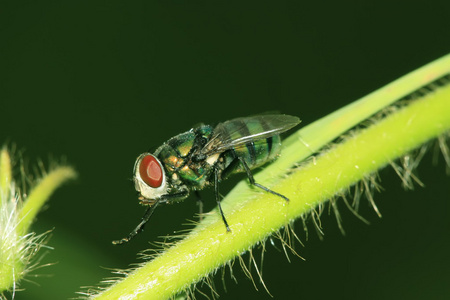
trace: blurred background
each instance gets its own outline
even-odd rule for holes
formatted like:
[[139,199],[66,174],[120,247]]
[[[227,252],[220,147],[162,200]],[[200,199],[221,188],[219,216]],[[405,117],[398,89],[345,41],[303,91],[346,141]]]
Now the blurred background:
[[[32,228],[39,233],[54,229],[49,245],[55,248],[43,258],[43,263],[57,263],[32,273],[40,276],[20,285],[26,290],[16,295],[17,299],[63,299],[75,297],[81,286],[92,286],[111,274],[109,268],[126,268],[129,264],[139,262],[136,252],[149,248],[149,242],[189,227],[185,225],[197,212],[194,196],[182,203],[158,208],[144,232],[126,246],[113,246],[110,241],[121,238],[137,225],[145,209],[139,205],[131,180],[133,164],[137,156],[201,122],[211,124],[237,117],[272,111],[299,116],[305,125],[450,52],[450,1],[338,1],[111,1],[12,1],[1,5],[0,18],[0,142],[15,145],[31,169],[41,158],[48,167],[49,157],[64,158],[79,172],[79,178],[58,190]],[[402,189],[400,180],[390,168],[379,173],[384,191],[374,198],[384,218],[379,219],[364,200],[360,213],[372,223],[368,227],[340,204],[346,236],[340,233],[333,215],[321,218],[326,237],[321,242],[310,223],[309,241],[295,248],[307,261],[292,256],[289,264],[281,248],[268,245],[264,265],[264,280],[274,298],[301,297],[307,299],[448,299],[450,292],[450,214],[449,210],[450,178],[446,174],[442,158],[437,166],[433,166],[429,152],[416,172],[427,187],[408,192]],[[238,284],[225,274],[226,292],[219,272],[216,276],[216,290],[223,299],[271,299],[258,282],[258,292],[236,264],[234,271]],[[214,208],[213,189],[202,191],[207,210]],[[244,176],[238,176],[220,186],[223,194]],[[304,238],[301,222],[295,222],[296,232]],[[200,288],[209,294],[208,287]]]

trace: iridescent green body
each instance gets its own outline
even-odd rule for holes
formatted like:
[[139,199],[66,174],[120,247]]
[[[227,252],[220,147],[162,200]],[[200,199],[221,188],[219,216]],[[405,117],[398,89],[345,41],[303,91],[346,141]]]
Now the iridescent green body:
[[156,150],[155,155],[161,162],[166,172],[166,176],[172,180],[177,185],[185,184],[196,190],[201,189],[206,185],[212,170],[211,166],[206,161],[192,162],[191,159],[191,155],[193,152],[193,147],[198,145],[201,140],[208,140],[212,133],[213,129],[211,126],[203,126],[186,132],[173,137]]
[[224,152],[222,156],[225,161],[225,170],[232,168],[223,176],[224,178],[233,173],[246,171],[243,165],[238,163],[233,167],[233,161],[236,161],[236,157],[241,157],[246,163],[249,168],[252,169],[259,167],[272,160],[278,156],[280,152],[281,144],[279,135],[276,135],[261,139],[256,138],[257,134],[261,132],[265,132],[270,124],[256,120],[245,121],[242,119],[236,119],[238,120],[228,122],[223,125],[227,133],[232,135],[228,138],[231,140],[237,140],[242,137],[249,136],[255,136],[255,139],[243,145],[240,145]]
[[[204,159],[196,161],[191,155],[203,148],[210,139],[215,129],[209,125],[205,125],[200,127],[178,135],[169,140],[156,150],[155,155],[161,162],[166,172],[166,176],[171,179],[176,186],[182,185],[186,185],[195,190],[203,189],[206,185],[215,183],[212,179],[214,168],[220,169],[220,180],[225,178],[234,173],[246,171],[237,158],[241,157],[250,169],[256,168],[274,159],[280,152],[280,136],[276,135],[260,139],[256,138],[248,143],[238,145],[220,153],[216,153]],[[227,133],[230,140],[237,140],[242,137],[246,137],[260,133],[265,131],[270,124],[266,124],[258,120],[254,120],[245,123],[245,119],[237,119],[224,123],[222,136]]]
[[221,216],[227,231],[231,231],[221,207],[218,183],[233,173],[246,172],[250,184],[288,201],[287,197],[272,190],[256,182],[251,170],[264,164],[275,158],[280,153],[280,133],[284,132],[297,125],[301,121],[297,117],[286,115],[264,115],[235,119],[221,123],[215,127],[204,125],[173,137],[157,149],[155,153],[144,152],[136,160],[133,179],[136,191],[140,194],[139,199],[141,204],[148,206],[147,210],[138,226],[126,237],[112,243],[121,244],[127,242],[140,232],[156,208],[161,203],[171,203],[183,200],[189,196],[190,192],[200,190],[209,185],[215,185],[215,196]]

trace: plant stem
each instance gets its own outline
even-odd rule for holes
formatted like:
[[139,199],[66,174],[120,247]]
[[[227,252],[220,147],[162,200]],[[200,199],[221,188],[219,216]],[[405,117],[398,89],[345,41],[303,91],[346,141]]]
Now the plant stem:
[[41,246],[43,235],[36,235],[28,231],[31,224],[39,211],[54,191],[57,188],[66,181],[75,177],[76,173],[72,168],[65,166],[55,168],[42,178],[33,189],[30,194],[24,201],[24,206],[21,205],[21,198],[16,192],[11,170],[11,160],[7,149],[3,148],[0,153],[0,299],[3,291],[12,290],[12,294],[14,295],[17,284],[27,272],[31,265],[31,260]]
[[22,234],[27,232],[34,219],[41,208],[55,190],[65,182],[76,177],[76,173],[71,167],[65,166],[61,166],[48,173],[32,190],[29,195],[25,200],[22,209],[20,210],[19,217],[21,221],[18,225],[18,231]]
[[0,153],[0,207],[5,204],[7,200],[9,200],[10,187],[11,183],[11,178],[12,174],[11,167],[11,160],[8,151],[7,152],[5,148],[3,148]]
[[[347,122],[345,117],[335,115],[320,126],[315,124],[314,131],[322,136],[316,137],[303,129],[292,136],[284,146],[280,159],[255,176],[257,181],[288,197],[289,202],[268,193],[261,193],[250,187],[246,181],[240,182],[221,203],[231,228],[231,233],[226,231],[218,213],[210,214],[184,239],[130,274],[124,279],[99,295],[95,299],[165,299],[185,289],[249,249],[254,245],[285,226],[335,195],[340,194],[351,186],[394,160],[434,138],[450,130],[450,85],[447,85],[395,112],[379,122],[336,145],[312,161],[293,172],[288,169],[293,163],[301,161],[303,155],[312,149],[305,149],[305,139],[315,152],[319,144],[313,139],[331,140],[328,131],[340,132],[336,128],[338,122]],[[450,56],[446,56],[443,68],[441,63],[434,67],[431,78],[438,78],[450,71]],[[344,116],[358,115],[362,107],[352,104]],[[425,84],[425,74],[419,72],[421,80],[411,82],[415,87],[410,92]],[[364,112],[364,119],[376,112]],[[396,87],[391,85],[388,90],[392,91]],[[402,97],[407,89],[402,89]],[[360,118],[356,116],[350,123]]]

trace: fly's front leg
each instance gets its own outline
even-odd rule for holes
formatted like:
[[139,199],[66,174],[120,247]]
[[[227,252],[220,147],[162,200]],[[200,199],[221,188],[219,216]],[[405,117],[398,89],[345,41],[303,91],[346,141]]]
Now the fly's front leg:
[[216,201],[218,205],[221,216],[224,223],[228,232],[232,231],[231,230],[226,219],[222,209],[221,204],[219,192],[219,169],[217,168],[214,169],[215,187],[215,193]]
[[145,213],[137,227],[125,238],[111,242],[115,245],[118,245],[123,244],[130,241],[133,238],[140,232],[144,229],[145,224],[147,223],[157,206],[158,206],[159,202],[157,200],[154,205],[148,208]]
[[260,184],[256,183],[252,173],[250,169],[243,158],[239,157],[238,158],[239,160],[242,164],[246,172],[249,179],[250,183],[251,184],[262,189],[267,192],[271,193],[280,197],[287,201],[289,201],[289,199],[285,196],[274,191]]
[[147,199],[141,200],[141,204],[148,205],[151,203],[154,203],[149,207],[148,207],[145,213],[140,222],[134,230],[126,237],[112,242],[114,245],[118,245],[123,244],[128,242],[144,229],[144,227],[149,220],[156,208],[160,203],[166,203],[172,198],[186,198],[189,194],[189,190],[185,188],[181,188],[181,192],[176,193],[167,195],[155,201],[150,201]]

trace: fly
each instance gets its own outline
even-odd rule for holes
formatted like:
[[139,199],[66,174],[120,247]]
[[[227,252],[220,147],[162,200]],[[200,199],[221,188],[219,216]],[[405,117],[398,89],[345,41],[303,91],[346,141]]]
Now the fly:
[[227,231],[231,231],[228,223],[221,207],[218,187],[220,181],[235,173],[242,172],[246,173],[251,184],[265,191],[278,196],[288,201],[287,197],[255,182],[251,169],[252,170],[276,158],[280,152],[281,144],[279,135],[300,123],[300,119],[294,116],[277,114],[279,115],[264,115],[234,119],[219,124],[215,127],[208,125],[203,125],[171,138],[153,153],[146,152],[141,154],[135,162],[133,180],[139,195],[139,203],[148,207],[140,223],[127,237],[113,242],[113,244],[122,244],[128,242],[142,230],[158,205],[165,203],[172,203],[181,201],[188,197],[191,191],[195,192],[211,185],[215,186],[215,197],[223,221]]

